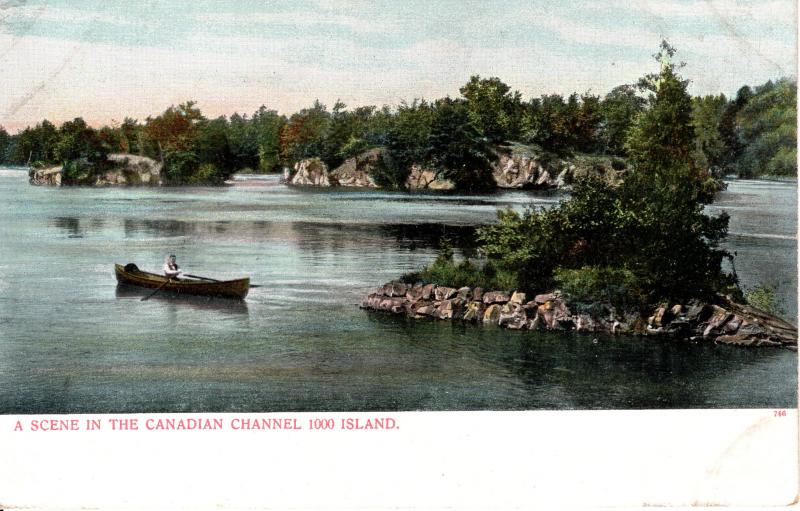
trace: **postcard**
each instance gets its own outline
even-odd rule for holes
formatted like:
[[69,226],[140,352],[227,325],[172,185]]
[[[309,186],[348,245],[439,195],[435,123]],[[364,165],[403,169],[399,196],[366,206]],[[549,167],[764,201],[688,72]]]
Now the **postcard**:
[[110,1],[7,0],[0,3],[0,441],[0,509],[475,509],[739,506],[787,506],[798,497],[797,6],[792,0],[542,1]]

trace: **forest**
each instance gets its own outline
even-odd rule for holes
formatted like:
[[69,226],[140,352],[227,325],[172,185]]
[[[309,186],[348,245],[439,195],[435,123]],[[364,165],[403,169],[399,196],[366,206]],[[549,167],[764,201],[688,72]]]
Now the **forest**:
[[[491,163],[496,157],[496,147],[513,142],[535,146],[541,153],[554,155],[597,154],[629,158],[632,150],[625,143],[638,118],[644,115],[650,93],[644,83],[619,85],[603,96],[578,92],[565,97],[553,93],[527,99],[498,78],[473,76],[460,89],[458,98],[420,99],[393,107],[360,106],[351,109],[338,100],[331,109],[319,102],[288,116],[263,106],[251,114],[238,114],[210,119],[191,101],[170,107],[157,116],[140,120],[126,118],[121,122],[96,128],[77,118],[57,126],[46,119],[13,135],[0,127],[0,163],[7,165],[65,165],[65,173],[84,171],[102,172],[108,153],[129,153],[149,157],[165,163],[165,182],[172,185],[195,184],[219,184],[236,172],[275,173],[305,158],[319,157],[331,168],[370,148],[384,147],[381,164],[375,167],[373,178],[384,187],[402,188],[412,163],[431,167],[462,190],[477,191],[492,189]],[[752,87],[743,85],[733,98],[722,94],[691,97],[692,155],[695,162],[715,176],[730,175],[745,177],[796,176],[796,82],[786,78]]]

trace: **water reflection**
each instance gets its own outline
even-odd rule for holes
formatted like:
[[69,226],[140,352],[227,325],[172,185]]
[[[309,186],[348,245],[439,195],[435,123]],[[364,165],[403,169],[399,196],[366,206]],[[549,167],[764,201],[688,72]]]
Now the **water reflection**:
[[185,307],[199,311],[212,311],[228,314],[248,316],[249,312],[247,301],[243,300],[198,296],[182,294],[161,290],[154,294],[154,290],[130,285],[117,284],[115,295],[119,299],[132,299],[141,300],[144,296],[153,295],[147,300],[161,303],[171,310],[181,307]]

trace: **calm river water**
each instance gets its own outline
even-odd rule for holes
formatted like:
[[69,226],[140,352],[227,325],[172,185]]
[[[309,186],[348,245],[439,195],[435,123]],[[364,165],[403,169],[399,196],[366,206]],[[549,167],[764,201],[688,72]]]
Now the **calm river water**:
[[[373,287],[432,261],[441,236],[456,237],[471,226],[493,221],[497,208],[554,205],[560,196],[511,192],[479,197],[352,191],[305,191],[289,189],[273,178],[241,181],[229,188],[161,189],[60,189],[29,186],[25,172],[0,168],[0,413],[287,411],[783,407],[796,405],[797,354],[789,350],[732,348],[647,339],[519,332],[434,321],[415,321],[362,311],[355,304]],[[736,267],[745,287],[764,282],[775,285],[787,318],[796,321],[796,184],[735,180],[714,204],[732,215],[728,247],[737,251]],[[112,263],[136,262],[141,269],[159,269],[167,253],[175,253],[187,272],[221,278],[250,275],[254,287],[244,304],[155,298],[142,302],[140,296],[117,290]]]

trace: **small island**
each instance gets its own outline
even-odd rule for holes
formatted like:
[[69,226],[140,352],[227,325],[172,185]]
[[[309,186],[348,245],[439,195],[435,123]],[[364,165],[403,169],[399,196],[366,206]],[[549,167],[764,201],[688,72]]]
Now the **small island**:
[[485,323],[518,330],[569,330],[615,334],[664,335],[686,340],[750,346],[774,346],[797,347],[797,328],[772,314],[774,302],[768,289],[740,290],[733,254],[720,247],[728,232],[728,213],[711,216],[705,206],[713,202],[716,193],[706,169],[697,160],[697,136],[692,123],[693,102],[675,66],[668,61],[675,51],[665,43],[659,56],[661,71],[641,80],[650,92],[647,103],[628,130],[625,142],[630,167],[622,181],[610,181],[591,173],[576,179],[570,197],[551,209],[527,209],[523,215],[509,209],[498,213],[498,223],[478,229],[478,260],[456,259],[453,250],[445,245],[432,265],[379,287],[363,299],[361,308],[425,318]]

